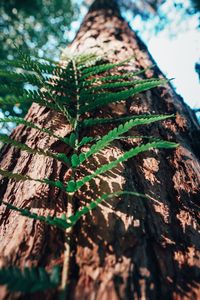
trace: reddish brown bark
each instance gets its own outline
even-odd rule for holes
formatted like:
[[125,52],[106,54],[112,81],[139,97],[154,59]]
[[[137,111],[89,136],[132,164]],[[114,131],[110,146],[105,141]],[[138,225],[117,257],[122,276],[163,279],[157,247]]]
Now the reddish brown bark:
[[[107,112],[112,115],[152,113],[159,114],[163,113],[176,114],[176,118],[143,128],[138,128],[139,132],[179,142],[180,146],[177,150],[157,151],[153,150],[137,157],[101,178],[90,186],[90,194],[96,197],[100,192],[117,190],[121,187],[144,193],[151,197],[152,201],[126,197],[113,200],[103,204],[78,223],[73,234],[73,249],[71,256],[69,299],[83,300],[132,299],[200,299],[200,261],[199,206],[198,197],[199,193],[200,169],[198,158],[200,147],[198,136],[199,128],[194,113],[169,86],[165,88],[158,88],[136,97],[130,102],[110,106]],[[134,55],[135,59],[128,69],[133,70],[147,67],[154,63],[146,47],[121,17],[114,1],[96,1],[87,14],[75,39],[69,49],[72,53],[89,52],[105,53],[111,61],[120,60]],[[14,264],[22,267],[36,265],[49,267],[57,262],[62,261],[64,236],[60,231],[35,221],[27,219],[2,207],[0,223],[1,237],[0,261],[2,265]],[[66,198],[62,192],[41,184],[31,182],[17,183],[12,180],[2,179],[1,194],[4,199],[20,207],[28,205],[41,214],[64,212],[65,208]],[[1,155],[1,168],[39,178],[64,179],[67,171],[64,167],[51,159],[36,155],[32,156],[11,147],[5,147]],[[61,117],[33,103],[26,118],[43,126],[47,126],[64,137],[70,129]],[[24,142],[29,146],[52,149],[61,152],[65,150],[61,144],[34,130],[19,126],[12,132],[12,137]],[[132,146],[132,141],[115,143],[98,159],[108,161]],[[163,76],[156,66],[152,71],[147,71],[145,77]],[[84,192],[77,196],[77,207],[81,206]],[[44,297],[56,299],[56,293],[47,293]],[[1,298],[7,298],[8,294],[2,289]],[[33,295],[32,299],[38,299],[39,295]],[[87,171],[92,171],[90,162]]]

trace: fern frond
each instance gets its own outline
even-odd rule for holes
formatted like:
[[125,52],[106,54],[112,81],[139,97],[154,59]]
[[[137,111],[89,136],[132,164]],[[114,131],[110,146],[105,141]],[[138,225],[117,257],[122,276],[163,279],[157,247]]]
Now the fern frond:
[[108,83],[98,85],[94,85],[90,88],[87,88],[84,92],[85,95],[104,89],[109,89],[124,88],[137,85],[144,84],[142,83],[154,82],[160,79],[156,78],[152,78],[150,79],[136,80],[122,81],[115,81]]
[[120,163],[122,163],[131,158],[137,155],[142,152],[144,152],[152,148],[158,149],[161,148],[169,149],[174,148],[178,146],[178,144],[171,142],[160,140],[161,141],[156,141],[141,145],[134,148],[124,153],[122,156],[115,160],[96,169],[93,173],[93,174],[85,176],[85,177],[80,180],[76,182],[72,180],[68,182],[66,190],[67,192],[74,193],[88,182],[99,175],[104,173],[114,168]]
[[[89,127],[97,125],[116,123],[121,122],[125,122],[130,120],[141,119],[145,119],[155,117],[155,118],[161,116],[159,115],[149,115],[145,114],[143,115],[139,115],[129,116],[114,118],[90,118],[83,120],[79,126],[82,127]],[[174,116],[172,115],[168,115],[172,117]]]
[[25,95],[21,96],[9,95],[5,97],[0,97],[0,107],[3,107],[11,105],[14,106],[19,106],[25,104],[25,105],[30,104],[30,105],[34,102],[40,104],[38,105],[44,106],[50,109],[60,112],[61,110],[58,106],[58,105],[51,102],[44,100],[46,99],[39,98],[39,94],[38,97],[35,97],[37,93],[31,93],[27,92]]
[[2,83],[4,84],[0,84],[0,89],[1,93],[3,92],[4,94],[8,94],[21,95],[22,93],[21,94],[22,89],[21,86],[19,87],[15,85],[9,84],[8,84]]
[[126,191],[119,191],[114,193],[108,194],[104,194],[100,197],[95,200],[90,202],[89,204],[85,206],[74,214],[75,215],[70,216],[68,219],[71,224],[71,226],[74,226],[80,218],[84,215],[85,215],[94,209],[100,204],[104,201],[110,199],[114,197],[118,197],[124,195],[128,195],[149,199],[149,197],[143,194],[141,194],[136,192]]
[[43,184],[47,184],[53,187],[59,188],[60,189],[64,191],[66,190],[66,188],[64,184],[60,181],[54,181],[47,179],[35,179],[27,175],[23,175],[18,173],[14,173],[7,170],[0,169],[0,175],[4,176],[2,177],[8,177],[6,178],[12,179],[18,182],[20,181],[24,181],[22,182],[29,180],[27,181],[32,181],[39,182]]
[[82,70],[82,75],[80,76],[80,80],[82,81],[89,77],[100,74],[101,73],[105,72],[120,66],[124,66],[125,64],[125,63],[129,62],[132,58],[129,58],[125,60],[118,63],[109,63],[93,66],[84,70]]
[[31,213],[30,210],[26,209],[19,208],[7,202],[3,201],[2,202],[6,207],[10,209],[18,212],[23,216],[44,222],[49,225],[54,226],[62,230],[65,230],[70,227],[74,226],[81,217],[97,207],[97,206],[105,200],[106,200],[110,199],[114,197],[118,197],[124,195],[130,195],[139,197],[147,199],[149,199],[148,196],[140,193],[129,191],[119,191],[117,192],[108,194],[104,194],[100,197],[95,200],[90,202],[90,203],[79,210],[73,215],[69,216],[66,220],[66,216],[63,214],[62,218],[48,216],[46,217],[38,215],[35,213]]
[[78,148],[83,146],[94,141],[95,140],[97,139],[92,137],[86,136],[85,137],[84,136],[80,142],[79,141]]
[[13,139],[12,139],[6,135],[2,134],[0,134],[0,141],[1,141],[5,144],[9,144],[21,150],[31,154],[36,154],[41,155],[59,160],[64,163],[69,163],[69,161],[64,153],[55,154],[47,150],[42,149],[40,148],[34,149],[30,147],[23,143],[21,143]]
[[96,83],[107,82],[113,82],[121,80],[130,79],[137,76],[142,74],[146,72],[148,70],[154,67],[154,65],[151,66],[151,67],[141,70],[133,72],[129,72],[124,74],[117,75],[113,75],[101,76],[90,79],[88,79],[82,82],[81,80],[80,84],[80,88],[84,88],[88,86],[92,86]]
[[18,49],[18,54],[21,61],[21,66],[24,69],[36,72],[37,73],[40,75],[41,75],[44,73],[49,74],[53,74],[59,66],[57,64],[56,66],[51,63],[52,64],[46,63],[42,63],[38,61],[33,61],[35,60],[31,59],[30,55],[27,55],[25,52]]
[[77,66],[79,70],[91,67],[96,65],[98,62],[103,60],[102,56],[99,56],[95,54],[92,55],[84,56],[85,57],[81,56],[83,57],[78,56],[75,60],[77,64]]
[[29,83],[33,85],[40,86],[41,86],[41,79],[37,77],[39,76],[37,75],[23,72],[18,73],[13,71],[0,70],[0,78],[5,78],[11,80],[15,82]]
[[10,179],[14,179],[16,181],[27,181],[25,180],[35,181],[43,183],[46,183],[42,180],[38,179],[34,179],[27,175],[23,175],[18,173],[13,173],[7,170],[0,169],[0,175],[3,175],[1,176],[6,177]]
[[101,107],[114,102],[118,102],[124,100],[141,92],[146,91],[158,86],[165,84],[168,81],[164,80],[158,80],[160,79],[150,82],[144,82],[135,86],[135,87],[125,90],[118,92],[95,94],[93,96],[91,100],[90,98],[89,103],[88,103],[81,105],[80,110],[81,114],[95,110]]
[[[58,58],[57,60],[47,57],[42,57],[38,56],[38,54],[36,52],[34,53],[31,52],[31,56],[32,59],[37,62],[37,61],[42,62],[40,61],[45,62],[54,66],[58,66],[62,63],[61,62]],[[29,51],[26,55],[29,55],[30,57],[30,55]]]
[[[25,62],[25,60],[20,59],[16,59],[14,60],[9,60],[1,61],[0,64],[1,67],[6,67],[8,66],[12,68],[19,69],[19,70],[22,69],[31,72],[33,72],[40,76],[44,74],[50,74],[50,75],[56,72],[59,76],[60,72],[62,75],[62,68],[58,66],[55,66],[51,64],[38,62],[39,61],[32,61],[30,58],[29,62]],[[26,57],[28,57],[27,54]]]
[[127,132],[134,127],[140,125],[150,124],[150,123],[167,119],[173,116],[174,115],[160,115],[158,116],[153,116],[145,118],[134,118],[124,124],[121,124],[117,127],[113,129],[96,142],[96,144],[92,145],[89,151],[84,153],[82,153],[78,156],[77,154],[72,155],[71,162],[72,162],[72,166],[75,167],[79,166],[81,164],[92,155],[93,155],[99,152],[109,145],[110,143],[121,135]]
[[137,135],[135,136],[120,136],[115,139],[117,139],[121,140],[126,139],[148,139],[152,141],[156,141],[160,140],[160,139],[154,136],[149,136]]
[[4,97],[0,97],[0,108],[3,107],[12,105],[13,106],[17,105],[18,106],[25,103],[27,104],[30,103],[31,105],[32,101],[31,100],[29,101],[21,97],[19,97],[12,95],[8,95]]
[[53,187],[55,187],[63,191],[66,191],[66,185],[65,185],[59,180],[54,181],[47,178],[48,179],[44,179],[39,182],[41,182],[49,185]]
[[54,226],[60,229],[64,230],[69,227],[71,226],[69,222],[66,221],[65,215],[59,218],[59,217],[46,216],[42,216],[35,213],[32,213],[29,209],[25,209],[19,208],[5,201],[2,201],[2,205],[3,204],[9,209],[16,211],[20,213],[20,215],[27,217],[31,219],[38,220],[44,222],[49,225]]
[[18,125],[24,125],[27,127],[29,127],[37,130],[41,132],[43,132],[47,134],[51,137],[53,137],[64,143],[69,146],[74,147],[75,140],[73,143],[72,138],[74,133],[70,134],[70,136],[68,137],[62,137],[56,134],[52,131],[46,128],[39,127],[39,126],[31,122],[19,117],[8,117],[6,118],[0,118],[0,123],[14,123]]
[[51,131],[49,129],[43,128],[40,127],[31,122],[19,117],[8,117],[4,118],[0,118],[0,123],[14,123],[18,125],[25,125],[27,127],[33,128],[38,130],[39,131],[43,132],[49,135],[50,136],[60,140],[61,141],[66,142],[65,139],[55,134]]
[[59,283],[60,277],[60,268],[59,266],[55,266],[52,270],[51,274],[47,273],[45,269],[40,267],[38,268],[35,267],[31,268],[24,268],[23,272],[19,268],[15,267],[5,268],[0,269],[0,284],[2,285],[6,285],[10,291],[18,291],[28,293],[32,293],[49,289],[56,288]]

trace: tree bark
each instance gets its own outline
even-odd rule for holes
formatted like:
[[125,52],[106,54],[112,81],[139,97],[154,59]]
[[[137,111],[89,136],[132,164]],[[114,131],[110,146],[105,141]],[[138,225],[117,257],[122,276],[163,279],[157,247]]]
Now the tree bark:
[[[156,88],[140,95],[125,103],[110,105],[106,113],[112,116],[123,114],[130,115],[147,113],[162,114],[176,114],[175,118],[138,129],[139,133],[152,135],[165,139],[176,141],[181,145],[175,150],[159,151],[153,150],[138,156],[95,182],[90,187],[90,195],[96,198],[98,191],[105,192],[128,188],[149,195],[152,200],[134,199],[128,196],[105,203],[81,220],[74,229],[70,268],[69,299],[84,300],[153,299],[200,299],[200,272],[199,197],[200,167],[199,163],[200,143],[198,139],[199,127],[194,113],[174,91],[170,85],[164,88]],[[134,56],[134,59],[128,70],[144,69],[155,64],[146,47],[121,16],[114,0],[102,0],[94,2],[84,20],[75,39],[66,51],[73,53],[92,52],[104,55],[114,62]],[[33,220],[20,216],[2,206],[0,221],[0,266],[16,265],[21,267],[28,266],[44,266],[48,269],[55,264],[63,262],[64,236],[60,231]],[[66,203],[66,196],[58,190],[43,184],[32,182],[17,182],[2,178],[0,192],[3,199],[19,207],[29,206],[37,213],[54,215],[65,211]],[[30,155],[6,145],[1,154],[0,168],[38,178],[64,179],[67,173],[67,169],[52,159],[36,155]],[[49,128],[64,137],[70,132],[70,128],[59,115],[33,103],[25,119]],[[33,129],[29,129],[19,125],[12,133],[13,138],[25,142],[28,146],[55,150],[59,152],[70,151],[54,139]],[[57,292],[29,296],[11,295],[2,287],[0,295],[0,299],[57,299]],[[104,152],[103,160],[110,160],[132,146],[131,140],[115,144]],[[160,69],[156,66],[145,72],[145,77],[162,76]],[[76,207],[84,205],[84,190],[77,198]],[[85,166],[88,172],[92,172],[90,164]],[[135,135],[135,130],[130,133]],[[105,128],[99,129],[104,132]]]

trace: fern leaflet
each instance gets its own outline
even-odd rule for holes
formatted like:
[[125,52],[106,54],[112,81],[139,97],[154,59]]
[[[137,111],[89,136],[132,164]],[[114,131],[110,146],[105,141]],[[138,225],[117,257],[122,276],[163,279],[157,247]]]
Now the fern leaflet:
[[178,144],[170,142],[159,140],[161,141],[156,141],[139,146],[132,149],[124,153],[122,156],[115,160],[96,169],[93,174],[85,176],[83,179],[76,181],[70,180],[67,186],[66,191],[72,193],[76,192],[78,190],[88,182],[99,175],[104,173],[114,168],[120,163],[124,162],[129,159],[137,155],[142,152],[146,151],[152,148],[157,148],[155,149],[162,148],[169,149],[174,148],[178,146]]
[[37,267],[29,268],[25,268],[22,272],[19,268],[15,267],[5,268],[0,269],[0,284],[7,285],[10,291],[17,291],[29,293],[34,293],[39,291],[43,291],[49,289],[55,288],[59,283],[60,277],[60,268],[56,265],[52,270],[51,274],[47,273],[45,269],[43,268],[35,268]]

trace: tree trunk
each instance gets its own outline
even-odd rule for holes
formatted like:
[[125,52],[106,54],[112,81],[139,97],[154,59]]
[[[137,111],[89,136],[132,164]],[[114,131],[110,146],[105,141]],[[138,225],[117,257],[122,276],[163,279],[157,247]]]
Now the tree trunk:
[[[128,115],[148,113],[157,114],[176,114],[175,118],[140,129],[140,133],[177,141],[181,145],[175,150],[159,151],[153,150],[138,156],[104,177],[91,188],[91,195],[96,195],[99,188],[106,192],[125,187],[151,196],[151,200],[141,199],[133,199],[128,196],[105,203],[81,220],[74,229],[70,268],[69,299],[83,300],[154,299],[200,299],[200,262],[199,207],[198,194],[200,167],[198,161],[200,150],[200,143],[198,139],[198,123],[193,112],[173,90],[170,85],[164,88],[156,88],[133,98],[131,102],[109,106],[109,114],[114,116],[126,113]],[[151,66],[154,62],[145,46],[120,15],[115,0],[96,0],[86,16],[75,39],[66,51],[73,53],[86,52],[96,52],[107,56],[111,62],[135,56],[129,70],[142,69]],[[58,229],[51,228],[38,221],[27,219],[1,206],[0,228],[1,232],[0,266],[16,265],[21,267],[37,265],[49,268],[55,264],[63,262],[64,236]],[[30,206],[34,212],[53,215],[65,211],[66,196],[58,190],[40,183],[30,182],[17,182],[2,178],[0,192],[3,199],[19,207]],[[2,151],[0,167],[13,172],[25,174],[35,178],[65,179],[67,169],[52,159],[22,152],[7,145]],[[57,135],[65,136],[70,130],[61,117],[34,103],[27,114],[26,119],[54,130]],[[12,132],[12,137],[30,146],[56,150],[60,152],[67,151],[61,144],[36,130],[19,126]],[[2,287],[0,299],[57,299],[57,293],[27,296],[11,295]],[[104,159],[110,160],[131,147],[131,141],[126,141],[106,150]],[[144,77],[163,76],[157,66],[146,72]],[[77,200],[77,208],[81,200],[83,195],[78,195]]]

